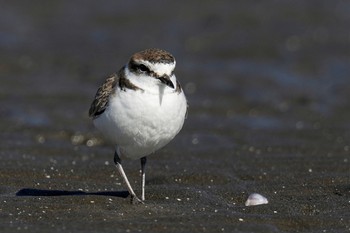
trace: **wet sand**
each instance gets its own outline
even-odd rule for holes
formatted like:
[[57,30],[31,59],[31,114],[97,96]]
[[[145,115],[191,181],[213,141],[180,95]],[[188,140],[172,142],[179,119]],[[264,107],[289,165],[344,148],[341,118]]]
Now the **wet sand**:
[[[189,1],[186,5],[174,2],[163,4],[154,1],[147,3],[117,3],[109,0],[103,4],[92,1],[61,1],[53,3],[42,1],[27,3],[12,1],[4,4],[0,10],[0,75],[0,226],[1,232],[264,232],[350,232],[350,155],[350,118],[349,13],[349,3],[342,1],[284,1],[280,3],[268,0],[261,4],[254,4],[241,1],[216,3]],[[160,47],[173,53],[177,59],[176,75],[181,82],[189,101],[189,114],[183,129],[173,142],[149,158],[146,170],[146,201],[144,205],[130,205],[128,194],[113,164],[113,149],[93,127],[87,112],[96,90],[106,75],[117,71],[133,52],[149,47]],[[122,163],[136,191],[140,193],[139,162],[126,160]],[[250,193],[259,193],[267,197],[269,204],[246,207],[244,203]]]

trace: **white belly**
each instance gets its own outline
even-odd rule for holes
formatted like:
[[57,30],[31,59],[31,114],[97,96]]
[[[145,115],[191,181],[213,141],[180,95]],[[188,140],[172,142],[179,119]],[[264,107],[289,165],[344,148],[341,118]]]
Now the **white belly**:
[[171,141],[183,126],[187,108],[187,103],[183,92],[179,93],[174,92],[165,94],[161,98],[159,94],[154,94],[143,92],[139,90],[135,91],[131,90],[121,91],[118,88],[116,94],[110,99],[108,107],[103,114],[94,120],[95,126],[110,140],[117,145],[119,156],[133,159],[137,159],[150,154],[164,146]]

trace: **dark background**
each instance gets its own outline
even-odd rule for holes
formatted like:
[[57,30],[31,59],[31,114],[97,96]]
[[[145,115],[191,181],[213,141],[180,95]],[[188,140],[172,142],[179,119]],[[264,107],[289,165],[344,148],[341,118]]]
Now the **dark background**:
[[[0,228],[5,232],[225,232],[341,232],[350,231],[349,201],[350,191],[349,139],[350,55],[350,1],[340,1],[204,1],[2,1],[0,12]],[[146,204],[139,206],[130,206],[124,186],[113,164],[113,147],[107,144],[92,125],[87,113],[97,88],[108,74],[118,71],[134,52],[155,46],[170,52],[177,58],[176,76],[181,82],[189,101],[189,114],[183,129],[173,142],[149,158],[146,181]],[[139,192],[139,161],[124,161],[124,166],[135,189]],[[268,198],[270,204],[245,208],[244,203],[248,195],[254,192],[260,193]]]

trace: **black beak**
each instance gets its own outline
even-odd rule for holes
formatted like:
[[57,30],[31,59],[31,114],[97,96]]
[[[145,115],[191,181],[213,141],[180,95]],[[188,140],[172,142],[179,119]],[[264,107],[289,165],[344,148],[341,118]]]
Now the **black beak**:
[[166,75],[156,78],[158,79],[163,83],[168,86],[172,88],[174,88],[174,85],[170,79],[170,77]]

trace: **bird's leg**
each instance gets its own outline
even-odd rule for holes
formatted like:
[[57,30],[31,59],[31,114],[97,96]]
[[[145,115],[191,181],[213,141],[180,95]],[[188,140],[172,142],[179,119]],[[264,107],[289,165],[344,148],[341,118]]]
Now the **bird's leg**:
[[118,152],[115,152],[114,159],[115,164],[119,172],[127,186],[127,188],[131,196],[131,202],[132,204],[143,203],[136,195],[131,186],[125,173],[123,168],[121,164],[121,160],[117,153]]
[[141,185],[142,191],[141,200],[144,201],[145,199],[145,167],[147,160],[147,158],[145,157],[143,157],[139,160],[141,160]]

